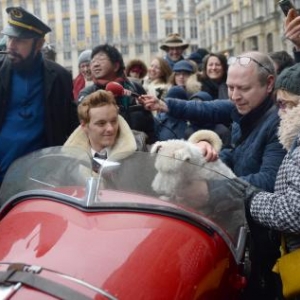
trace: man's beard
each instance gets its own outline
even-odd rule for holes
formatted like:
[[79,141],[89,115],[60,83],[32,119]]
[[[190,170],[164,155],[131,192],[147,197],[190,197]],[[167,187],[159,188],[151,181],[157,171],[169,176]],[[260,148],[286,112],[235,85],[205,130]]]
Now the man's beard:
[[32,70],[33,66],[33,63],[36,57],[35,52],[33,47],[30,53],[26,58],[22,58],[19,54],[15,53],[13,53],[13,56],[18,58],[19,60],[16,62],[12,61],[13,66],[16,71],[28,72],[28,71]]

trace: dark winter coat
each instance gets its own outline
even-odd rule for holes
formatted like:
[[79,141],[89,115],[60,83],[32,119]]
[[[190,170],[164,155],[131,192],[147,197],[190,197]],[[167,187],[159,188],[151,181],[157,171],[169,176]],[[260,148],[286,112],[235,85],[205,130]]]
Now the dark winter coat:
[[[45,106],[45,124],[46,146],[50,146],[63,145],[69,136],[78,125],[79,123],[75,104],[74,104],[72,91],[73,87],[71,73],[55,62],[48,60],[44,60],[44,72],[45,94],[44,100]],[[10,84],[12,71],[10,60],[4,57],[4,54],[0,59],[0,130],[5,119],[8,102],[10,98],[11,88]]]

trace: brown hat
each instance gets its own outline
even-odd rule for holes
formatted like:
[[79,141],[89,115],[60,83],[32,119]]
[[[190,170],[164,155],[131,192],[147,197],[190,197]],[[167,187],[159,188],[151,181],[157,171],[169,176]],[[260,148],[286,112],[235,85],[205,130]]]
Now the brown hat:
[[42,21],[36,16],[27,11],[21,7],[9,7],[5,10],[8,14],[8,25],[3,29],[2,33],[8,36],[22,38],[26,39],[29,38],[44,37],[45,34],[51,31],[51,28]]
[[169,34],[165,40],[165,42],[160,46],[160,50],[161,49],[165,51],[168,51],[168,48],[171,47],[181,47],[184,49],[188,48],[189,46],[189,44],[184,42],[183,40],[178,33],[171,33],[173,34]]

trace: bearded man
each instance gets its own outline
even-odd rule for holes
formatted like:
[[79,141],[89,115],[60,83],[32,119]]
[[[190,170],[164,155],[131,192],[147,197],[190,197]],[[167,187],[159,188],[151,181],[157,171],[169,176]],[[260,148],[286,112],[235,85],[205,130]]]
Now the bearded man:
[[43,58],[41,50],[45,41],[44,36],[52,30],[38,18],[21,7],[9,7],[5,10],[8,14],[8,23],[2,32],[7,37],[6,54],[0,54],[0,181],[0,185],[9,166],[17,158],[37,149],[51,146],[62,145],[73,130],[77,127],[79,123],[72,93],[72,76],[66,69],[54,62]]

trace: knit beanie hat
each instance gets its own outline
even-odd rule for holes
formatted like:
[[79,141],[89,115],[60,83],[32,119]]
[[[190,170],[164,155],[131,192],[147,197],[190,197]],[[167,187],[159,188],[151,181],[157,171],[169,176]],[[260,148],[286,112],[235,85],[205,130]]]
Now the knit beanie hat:
[[85,50],[79,55],[78,60],[78,65],[80,66],[81,63],[86,62],[90,62],[91,60],[91,56],[92,50],[88,50],[90,49],[86,50]]
[[199,48],[198,50],[197,48],[197,51],[191,53],[188,57],[188,59],[195,61],[197,64],[201,64],[204,57],[208,54],[210,53],[205,49],[203,48]]
[[298,95],[300,95],[300,63],[297,63],[291,67],[287,68],[284,69],[277,78],[276,82],[275,83],[275,90],[280,89],[285,90],[288,92]]

